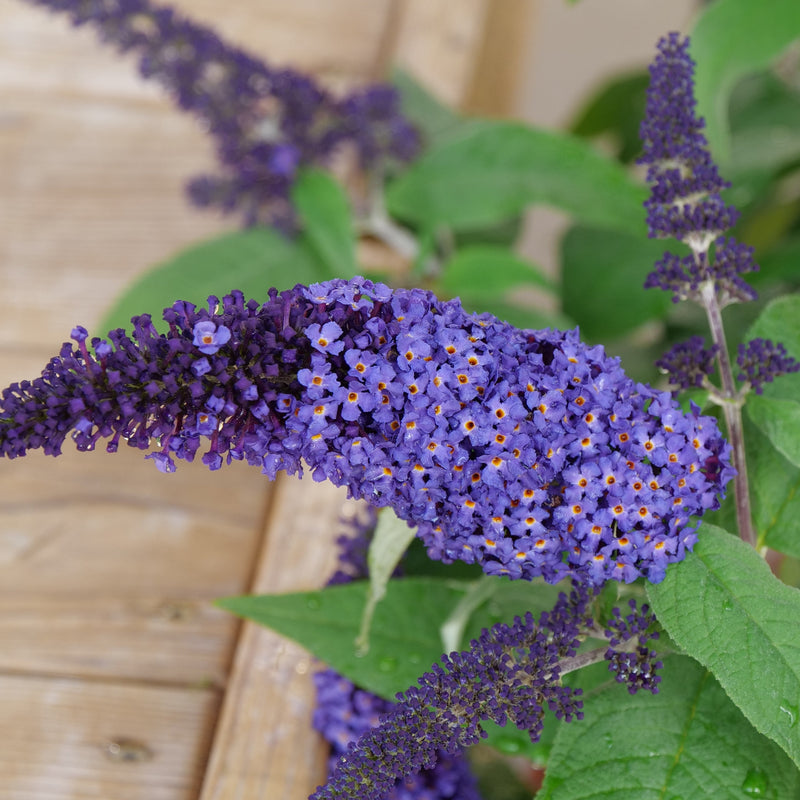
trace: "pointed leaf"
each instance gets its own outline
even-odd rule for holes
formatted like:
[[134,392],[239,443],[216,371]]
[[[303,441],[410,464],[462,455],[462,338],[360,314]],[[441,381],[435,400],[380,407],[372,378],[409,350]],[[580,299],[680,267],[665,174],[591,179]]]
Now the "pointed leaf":
[[754,730],[708,671],[684,655],[665,658],[659,695],[641,692],[631,697],[624,686],[614,684],[602,691],[589,692],[584,699],[584,720],[560,726],[553,746],[540,796],[545,800],[581,800],[623,798],[642,800],[664,800],[668,798],[729,798],[761,793],[763,797],[794,798],[800,790],[800,774],[778,746]]
[[461,582],[447,582],[430,578],[408,578],[390,581],[384,601],[375,608],[369,650],[364,656],[357,654],[354,641],[359,631],[368,583],[361,581],[317,591],[288,594],[226,598],[216,602],[220,607],[267,627],[295,641],[359,686],[389,699],[416,683],[417,678],[442,656],[443,651],[439,631],[440,623],[465,593],[466,585]]
[[512,122],[493,122],[467,131],[428,152],[390,186],[387,194],[388,208],[393,215],[421,227],[436,228],[443,225],[458,230],[494,224],[514,216],[530,204],[540,203],[556,207],[587,223],[644,235],[644,216],[642,205],[648,192],[630,177],[620,165],[597,152],[588,143],[565,134],[536,129]]
[[302,219],[304,235],[320,259],[334,276],[344,278],[349,278],[358,273],[355,254],[355,232],[348,198],[341,184],[330,175],[318,170],[303,170],[293,187],[292,197]]
[[151,314],[157,327],[163,310],[178,300],[186,300],[201,306],[210,295],[222,296],[234,289],[241,289],[249,299],[265,300],[267,288],[289,289],[298,283],[311,283],[333,277],[302,239],[291,240],[271,229],[254,229],[222,235],[192,246],[153,268],[138,279],[124,292],[98,326],[98,332],[102,337],[110,330],[120,327],[129,329],[131,316],[147,313]]
[[730,697],[757,730],[778,743],[796,763],[800,764],[800,647],[797,624],[800,619],[800,591],[781,583],[753,549],[721,529],[703,524],[693,552],[683,562],[670,566],[662,583],[648,585],[648,596],[658,619],[676,643],[713,673]]
[[406,521],[399,519],[391,509],[386,508],[380,512],[376,528],[369,546],[367,558],[369,573],[369,586],[358,636],[355,641],[356,648],[362,656],[369,650],[369,632],[376,605],[385,597],[387,584],[403,556],[416,535],[416,528],[409,525]]
[[747,460],[753,516],[759,547],[764,545],[800,559],[800,470],[779,453],[766,437],[760,434],[753,424],[745,420],[745,440],[747,444]]

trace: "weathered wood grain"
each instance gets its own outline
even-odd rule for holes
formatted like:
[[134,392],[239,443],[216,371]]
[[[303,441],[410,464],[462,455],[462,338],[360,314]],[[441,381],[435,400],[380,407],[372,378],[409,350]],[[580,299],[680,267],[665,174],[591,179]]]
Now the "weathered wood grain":
[[[304,799],[323,778],[325,748],[309,727],[314,701],[308,674],[315,668],[312,658],[296,645],[249,622],[243,626],[200,800],[261,800],[265,798]],[[336,565],[331,546],[336,526],[333,522],[341,511],[346,493],[328,484],[313,485],[310,481],[280,480],[268,515],[265,542],[252,588],[252,594],[294,591],[321,587]]]
[[0,675],[3,741],[0,750],[0,800],[192,800],[196,797],[198,776],[201,771],[207,746],[206,736],[216,712],[218,693],[210,690],[30,676]]

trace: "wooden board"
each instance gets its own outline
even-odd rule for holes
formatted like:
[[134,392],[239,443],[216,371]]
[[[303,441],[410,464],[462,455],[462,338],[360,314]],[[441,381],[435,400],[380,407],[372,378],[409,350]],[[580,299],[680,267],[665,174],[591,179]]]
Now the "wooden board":
[[194,800],[208,745],[207,734],[218,704],[218,693],[210,690],[27,676],[0,675],[0,704],[2,708],[3,741],[0,754],[0,800],[154,800]]

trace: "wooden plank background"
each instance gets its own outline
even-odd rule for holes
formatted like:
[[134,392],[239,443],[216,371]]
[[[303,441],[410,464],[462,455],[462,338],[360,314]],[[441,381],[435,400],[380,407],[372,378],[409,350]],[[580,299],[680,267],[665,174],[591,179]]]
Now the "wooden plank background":
[[[332,542],[345,494],[331,487],[286,479],[270,486],[257,472],[237,463],[214,474],[195,463],[165,478],[136,452],[77,454],[68,447],[58,460],[36,453],[16,462],[0,461],[0,703],[0,800],[245,800],[305,797],[322,778],[324,749],[309,730],[311,661],[301,649],[255,626],[243,625],[211,606],[215,597],[251,591],[284,591],[321,585],[333,564]],[[233,227],[233,222],[191,209],[182,196],[185,179],[212,166],[211,146],[192,120],[175,112],[157,88],[138,79],[133,62],[100,45],[91,30],[72,30],[65,20],[17,1],[0,5],[0,282],[5,296],[0,321],[0,386],[36,375],[77,323],[90,327],[131,279],[183,246]],[[402,64],[448,102],[498,114],[509,110],[524,42],[519,33],[534,0],[460,0],[457,14],[446,0],[293,0],[250,0],[233,4],[216,0],[183,0],[179,5],[269,61],[308,70],[337,88],[380,77],[393,62]]]

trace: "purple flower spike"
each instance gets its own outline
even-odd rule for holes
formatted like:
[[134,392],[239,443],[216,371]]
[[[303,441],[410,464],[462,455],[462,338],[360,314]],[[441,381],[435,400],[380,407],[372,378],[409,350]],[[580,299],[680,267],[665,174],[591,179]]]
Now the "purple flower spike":
[[688,53],[689,41],[672,32],[658,42],[658,54],[650,68],[651,80],[647,95],[646,113],[640,129],[644,152],[639,162],[648,166],[647,179],[652,192],[645,204],[650,237],[673,238],[688,244],[693,254],[683,258],[667,253],[649,276],[645,288],[661,288],[672,293],[674,301],[691,299],[703,303],[703,286],[712,285],[721,307],[729,303],[753,299],[756,293],[741,279],[740,275],[758,268],[752,261],[752,250],[723,235],[737,222],[738,212],[722,200],[719,193],[730,185],[721,178],[708,150],[707,140],[702,132],[705,122],[695,114],[694,81],[694,63]]
[[764,383],[771,382],[779,376],[800,371],[800,364],[793,357],[789,356],[782,344],[759,338],[752,340],[746,344],[740,344],[738,350],[737,363],[741,371],[737,376],[738,381],[747,381],[757,394],[762,394]]
[[[482,723],[489,720],[504,727],[509,722],[529,734],[532,741],[540,739],[545,707],[565,722],[583,718],[581,691],[560,685],[560,660],[576,655],[582,627],[590,622],[588,607],[593,594],[584,586],[578,586],[568,596],[562,592],[555,607],[536,621],[530,613],[508,625],[500,624],[482,632],[466,652],[447,654],[409,690],[382,716],[377,726],[364,732],[357,745],[343,753],[327,785],[318,788],[309,800],[384,800],[395,785],[398,775],[408,776],[435,765],[439,752],[456,753],[486,736]],[[322,688],[332,690],[324,677]],[[471,792],[457,797],[475,797]],[[401,794],[400,799],[415,797]]]
[[201,207],[213,206],[227,213],[238,212],[247,226],[268,224],[288,232],[298,226],[289,194],[299,167],[311,165],[326,166],[337,147],[352,146],[364,168],[376,169],[388,160],[409,161],[419,153],[419,136],[399,108],[399,95],[391,86],[379,85],[357,90],[338,101],[312,79],[293,70],[270,68],[256,57],[223,41],[211,29],[194,23],[171,8],[142,0],[104,0],[98,3],[81,0],[27,0],[32,4],[66,14],[74,24],[95,26],[103,41],[138,57],[141,76],[163,85],[178,108],[197,117],[214,141],[221,173],[196,177],[187,185],[191,201]]
[[119,329],[108,334],[113,350],[98,361],[68,343],[38,379],[5,388],[0,399],[0,454],[15,458],[36,447],[56,455],[70,431],[79,449],[91,449],[101,437],[146,449],[154,442],[174,458],[190,460],[207,441],[202,461],[214,470],[233,459],[245,459],[273,479],[279,470],[299,474],[306,465],[315,480],[329,480],[376,506],[389,506],[417,529],[432,558],[480,564],[486,572],[527,579],[540,576],[553,583],[570,574],[591,582],[663,577],[665,564],[680,560],[695,540],[693,518],[716,506],[732,473],[727,446],[714,419],[682,412],[671,395],[632,381],[602,347],[587,347],[574,332],[519,330],[488,315],[468,315],[457,301],[440,301],[426,290],[396,290],[356,277],[276,292],[262,306],[236,291],[204,310],[180,301],[163,313],[170,332],[161,336],[147,317],[137,317],[132,339]]
[[[217,326],[213,321],[201,321],[194,326],[193,333],[194,335],[193,342],[198,348],[200,352],[210,355],[215,353],[232,338],[230,329],[223,325]],[[203,366],[196,371],[202,374]]]

